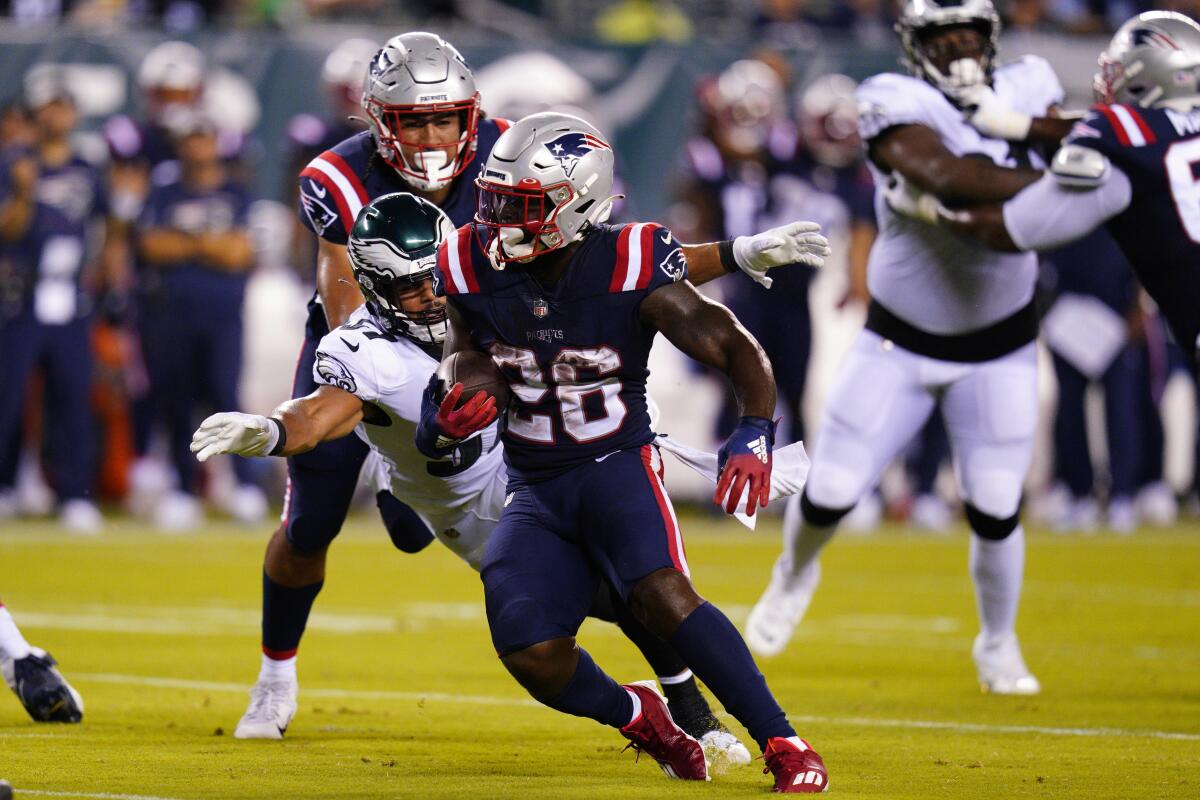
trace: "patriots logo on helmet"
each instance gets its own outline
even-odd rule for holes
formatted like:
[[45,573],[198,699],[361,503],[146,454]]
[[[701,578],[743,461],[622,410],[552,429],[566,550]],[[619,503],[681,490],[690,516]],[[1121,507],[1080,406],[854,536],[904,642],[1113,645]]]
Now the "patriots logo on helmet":
[[612,149],[607,143],[590,134],[581,132],[570,132],[547,142],[546,147],[554,158],[559,161],[567,176],[570,177],[579,160],[592,150],[607,150]]
[[1179,50],[1180,48],[1171,37],[1157,30],[1149,28],[1137,28],[1130,32],[1131,43],[1136,46],[1143,45],[1169,50]]

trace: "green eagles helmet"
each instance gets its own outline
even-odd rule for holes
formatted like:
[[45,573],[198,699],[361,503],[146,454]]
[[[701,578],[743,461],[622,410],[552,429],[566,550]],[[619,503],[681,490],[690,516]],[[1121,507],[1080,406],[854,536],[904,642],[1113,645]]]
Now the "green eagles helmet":
[[444,304],[440,299],[418,311],[404,310],[400,296],[427,281],[433,281],[438,246],[453,234],[454,226],[445,213],[434,204],[408,193],[393,193],[373,199],[362,208],[355,221],[347,246],[353,273],[366,301],[369,312],[386,332],[407,337],[421,344],[436,344],[443,341],[447,327],[447,316]]

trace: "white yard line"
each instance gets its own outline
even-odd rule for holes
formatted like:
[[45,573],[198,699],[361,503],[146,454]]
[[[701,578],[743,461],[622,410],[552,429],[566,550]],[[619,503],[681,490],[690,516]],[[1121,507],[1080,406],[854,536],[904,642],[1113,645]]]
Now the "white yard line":
[[[1200,733],[1128,729],[1103,727],[1097,728],[1055,727],[1024,725],[999,725],[963,722],[884,718],[809,716],[791,716],[794,721],[801,722],[873,728],[895,728],[921,730],[942,730],[966,733],[1001,734],[1039,734],[1057,736],[1126,738],[1146,738],[1181,741],[1200,741]],[[536,707],[542,705],[531,699],[484,695],[464,695],[436,692],[412,692],[303,688],[301,696],[354,699],[420,701],[507,706]],[[243,684],[103,673],[72,673],[72,680],[82,683],[92,682],[183,690],[246,693],[249,687]]]
[[112,793],[95,793],[41,790],[22,788],[14,788],[15,797],[36,796],[72,798],[91,798],[99,800],[178,800],[175,798],[154,796]]

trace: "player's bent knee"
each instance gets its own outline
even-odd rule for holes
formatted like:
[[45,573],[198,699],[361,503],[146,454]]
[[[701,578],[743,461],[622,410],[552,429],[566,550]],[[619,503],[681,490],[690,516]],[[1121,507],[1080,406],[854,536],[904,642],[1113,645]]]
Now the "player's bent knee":
[[502,663],[514,678],[537,700],[546,704],[562,693],[573,676],[577,660],[575,641],[574,637],[564,637],[537,643],[501,656]]
[[831,508],[814,503],[809,496],[807,486],[800,497],[800,504],[801,514],[805,522],[811,525],[819,527],[831,527],[835,525],[853,509],[853,505],[840,508]]
[[688,615],[705,602],[696,592],[687,576],[677,570],[665,568],[651,573],[643,578],[634,586],[629,595],[629,606],[635,617],[649,630],[657,636],[665,640],[669,638]]
[[964,503],[965,514],[972,531],[981,538],[993,541],[998,541],[1007,538],[1016,528],[1019,523],[1019,511],[1005,518],[995,517],[984,512],[969,503]]
[[820,465],[814,465],[805,484],[804,494],[814,506],[832,510],[845,509],[847,514],[867,491],[869,478],[862,471],[827,462]]

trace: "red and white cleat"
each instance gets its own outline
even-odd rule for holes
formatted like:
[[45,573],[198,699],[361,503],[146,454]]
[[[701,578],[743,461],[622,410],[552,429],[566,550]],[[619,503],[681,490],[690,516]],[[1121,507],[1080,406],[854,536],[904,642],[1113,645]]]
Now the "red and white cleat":
[[804,740],[797,737],[776,737],[768,740],[764,756],[767,765],[762,772],[774,774],[775,779],[774,792],[783,793],[819,793],[828,790],[828,778],[826,769],[822,759]]
[[623,688],[635,695],[641,704],[640,712],[630,723],[619,730],[630,742],[629,746],[640,753],[645,752],[653,757],[668,777],[687,780],[710,780],[703,748],[697,740],[685,732],[673,721],[665,700],[650,681],[627,684]]

